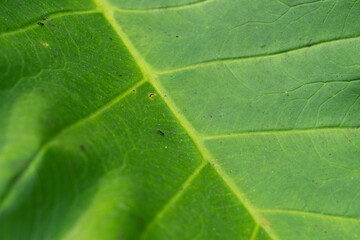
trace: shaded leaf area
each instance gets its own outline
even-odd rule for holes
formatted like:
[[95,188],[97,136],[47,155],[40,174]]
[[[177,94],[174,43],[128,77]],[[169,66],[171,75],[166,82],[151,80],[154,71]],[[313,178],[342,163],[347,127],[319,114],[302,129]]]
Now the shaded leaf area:
[[[1,157],[0,194],[6,189],[7,180],[18,173],[19,169],[23,169],[47,141],[69,126],[92,113],[142,79],[142,75],[129,55],[128,51],[121,45],[121,41],[115,36],[112,42],[108,36],[116,35],[107,26],[101,14],[85,15],[75,16],[65,16],[53,19],[54,26],[42,27],[36,24],[28,31],[5,36],[0,39],[2,66],[4,71],[1,71],[0,113],[2,117],[0,127],[2,133],[0,137],[0,159]],[[95,39],[94,34],[103,34],[105,30],[109,33],[105,37]],[[103,55],[102,60],[98,60],[98,55]],[[116,64],[109,66],[108,61]]]
[[[360,103],[359,49],[360,41],[358,36],[360,3],[356,1],[225,1],[219,0],[197,1],[140,1],[48,2],[31,0],[24,3],[24,9],[33,10],[28,15],[6,10],[18,2],[6,2],[0,6],[0,13],[7,18],[0,39],[0,239],[263,239],[359,239],[359,219]],[[36,22],[47,15],[44,25]]]
[[[146,95],[149,90],[154,90],[146,84],[137,88],[137,92],[117,101],[98,115],[84,120],[65,131],[49,144],[46,149],[25,173],[12,191],[2,203],[0,232],[4,239],[109,239],[120,238],[135,239],[140,232],[167,201],[180,187],[190,173],[200,164],[201,160],[190,140],[161,102],[157,100],[149,101]],[[167,137],[159,136],[156,131],[159,127],[168,133]],[[178,161],[171,157],[173,154],[184,161]]]

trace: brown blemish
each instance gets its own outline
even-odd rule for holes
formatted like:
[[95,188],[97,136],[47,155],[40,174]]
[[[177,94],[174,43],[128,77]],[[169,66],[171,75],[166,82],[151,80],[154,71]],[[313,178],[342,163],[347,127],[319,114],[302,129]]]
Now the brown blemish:
[[262,219],[261,223],[262,227],[266,228],[267,227],[271,224],[265,219]]
[[181,37],[177,35],[174,37],[178,38]]
[[157,95],[154,93],[148,93],[149,100],[150,98],[152,101],[152,97]]
[[49,47],[49,44],[45,42],[40,44],[44,45],[42,46]]
[[83,145],[84,144],[80,145],[81,152],[82,150],[84,153],[85,150],[85,146]]
[[136,89],[132,89],[132,92],[136,93]]
[[38,25],[42,26],[46,25],[42,22],[37,22]]

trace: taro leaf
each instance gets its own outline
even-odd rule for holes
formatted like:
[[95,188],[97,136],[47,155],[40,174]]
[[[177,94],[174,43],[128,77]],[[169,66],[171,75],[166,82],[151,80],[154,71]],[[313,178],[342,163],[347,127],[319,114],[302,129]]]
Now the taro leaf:
[[0,240],[57,239],[228,239],[275,240],[360,239],[360,1],[354,0],[199,0],[122,1],[118,0],[61,0],[0,0]]

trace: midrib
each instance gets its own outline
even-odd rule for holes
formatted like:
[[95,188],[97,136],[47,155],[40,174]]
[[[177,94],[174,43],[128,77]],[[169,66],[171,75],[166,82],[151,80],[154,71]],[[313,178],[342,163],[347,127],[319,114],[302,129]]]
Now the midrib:
[[[214,158],[204,145],[204,141],[186,118],[181,114],[179,110],[166,92],[158,79],[156,73],[142,57],[122,29],[115,19],[114,16],[115,9],[110,4],[104,0],[93,0],[96,6],[98,11],[102,13],[121,39],[126,47],[137,63],[143,74],[146,81],[150,82],[166,104],[170,110],[177,119],[179,123],[185,130],[193,141],[203,158],[205,162],[199,166],[183,185],[188,186],[192,183],[191,182],[206,164],[210,163],[212,167],[228,186],[238,199],[251,215],[256,223],[263,227],[264,230],[275,240],[279,239],[269,226],[265,227],[260,223],[266,222],[265,218],[257,211],[255,209],[242,192],[237,188],[235,184],[219,166],[217,166]],[[159,218],[158,216],[163,214],[165,210],[169,207],[169,203],[173,204],[181,195],[184,191],[184,189],[179,189],[172,199],[166,204],[164,206],[147,226],[143,232],[142,237],[146,236],[147,231]]]

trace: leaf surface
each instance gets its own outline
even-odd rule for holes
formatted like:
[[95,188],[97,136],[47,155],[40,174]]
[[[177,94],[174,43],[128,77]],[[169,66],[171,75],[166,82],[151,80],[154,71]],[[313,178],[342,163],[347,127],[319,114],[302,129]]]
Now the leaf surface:
[[108,0],[64,1],[2,1],[0,7],[0,239],[258,239],[359,239],[360,235],[360,62],[360,2],[351,0],[303,1],[272,0],[268,1],[229,0],[127,1]]

